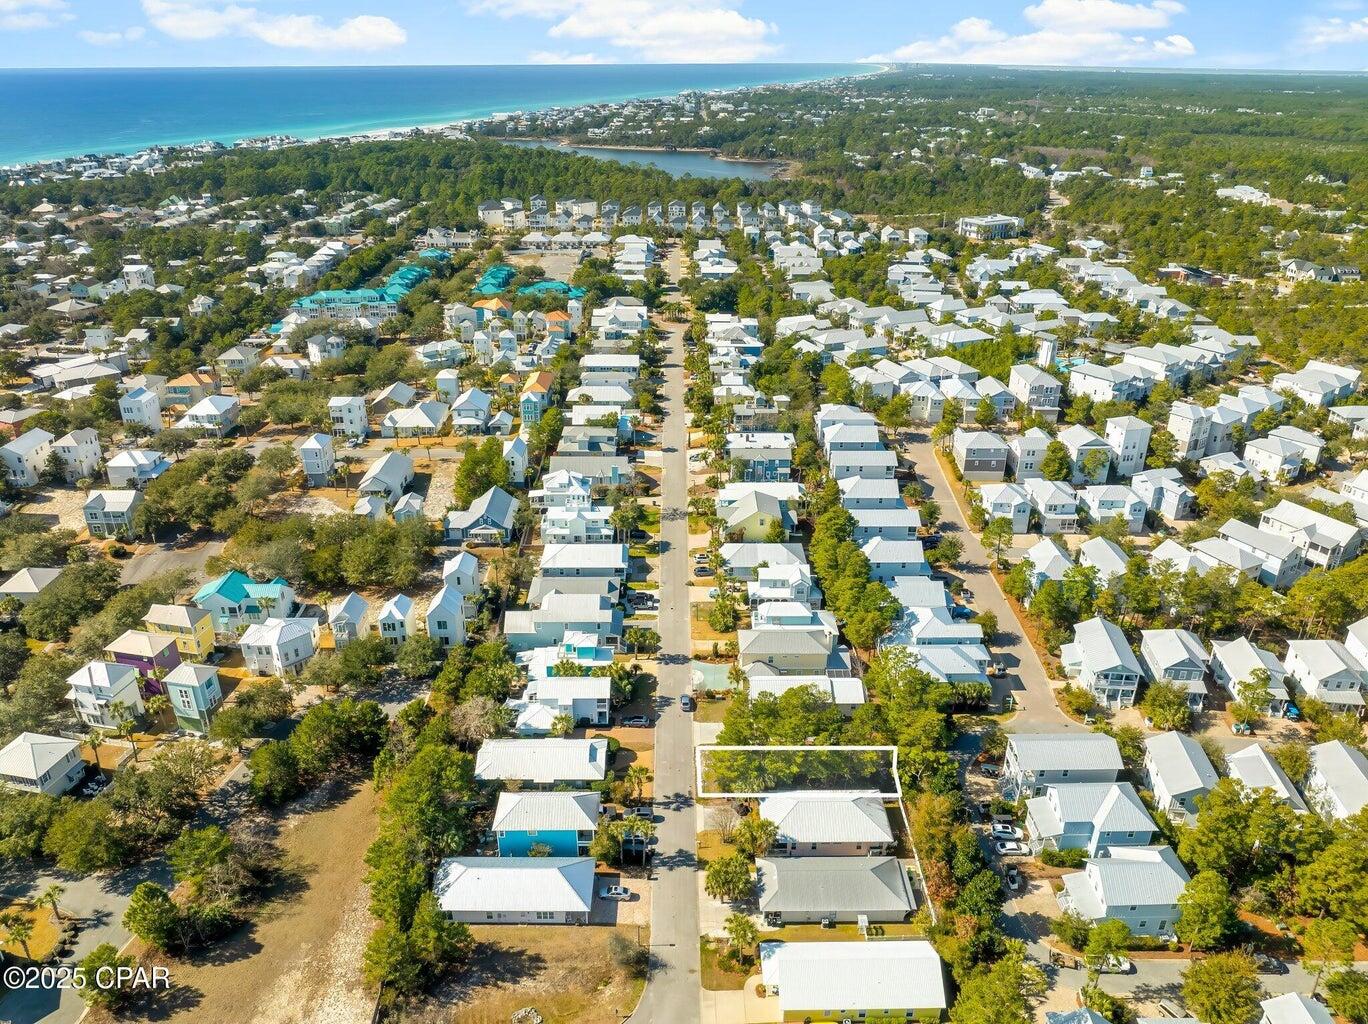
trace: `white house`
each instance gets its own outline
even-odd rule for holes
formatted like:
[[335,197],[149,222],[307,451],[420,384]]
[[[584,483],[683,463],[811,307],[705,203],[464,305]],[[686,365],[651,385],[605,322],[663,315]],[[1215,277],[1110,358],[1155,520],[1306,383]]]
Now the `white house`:
[[263,622],[250,625],[243,633],[240,642],[244,663],[254,673],[260,675],[283,675],[297,673],[315,652],[318,633],[318,621],[310,618],[267,618]]
[[239,400],[235,396],[215,395],[208,395],[189,408],[176,424],[177,429],[201,430],[219,437],[224,436],[236,426],[241,409]]
[[309,483],[314,486],[324,486],[331,481],[336,463],[332,436],[321,433],[313,433],[298,444],[297,451],[302,468]]
[[87,529],[93,537],[129,537],[133,531],[134,517],[143,500],[141,492],[134,490],[94,490],[89,493],[82,510]]
[[416,609],[413,600],[405,594],[398,594],[386,601],[377,614],[376,627],[381,637],[389,643],[400,644],[416,632]]
[[33,428],[6,444],[0,447],[0,461],[4,465],[6,481],[12,486],[20,488],[34,487],[38,484],[52,450],[54,435],[40,428]]
[[1359,750],[1339,740],[1313,745],[1309,750],[1311,767],[1303,788],[1309,803],[1325,817],[1341,820],[1351,817],[1368,804],[1368,758]]
[[1102,703],[1113,708],[1133,706],[1142,671],[1141,667],[1119,627],[1105,618],[1094,617],[1074,626],[1074,641],[1061,647],[1061,660],[1065,668]]
[[449,920],[477,924],[588,924],[594,901],[595,861],[593,857],[512,857],[460,857],[443,859],[435,873],[433,886],[439,908]]
[[1350,711],[1362,716],[1364,709],[1363,691],[1368,681],[1368,672],[1339,640],[1290,640],[1284,662],[1287,673],[1307,695],[1321,701],[1337,711]]
[[329,415],[332,425],[332,433],[334,437],[346,436],[364,438],[369,434],[369,424],[365,398],[360,396],[336,396],[329,399],[328,404]]
[[426,626],[428,635],[437,640],[445,647],[449,647],[464,644],[466,639],[465,620],[466,596],[451,583],[443,585],[431,599],[426,614]]
[[1042,796],[1048,786],[1076,782],[1115,782],[1123,766],[1118,746],[1113,738],[1099,733],[1074,732],[1049,734],[1016,734],[1009,736],[1000,784],[1009,799],[1015,799],[1018,794]]
[[1184,629],[1142,630],[1140,655],[1149,680],[1177,683],[1187,691],[1189,704],[1195,711],[1204,708],[1206,691],[1204,682],[1209,656],[1201,640],[1191,631]]
[[1108,920],[1122,920],[1135,935],[1172,937],[1179,914],[1178,902],[1190,878],[1170,846],[1147,847],[1116,847],[1109,850],[1109,857],[1087,859],[1083,871],[1064,875],[1058,899],[1061,909],[1075,913],[1092,923]]
[[337,599],[330,603],[327,610],[328,617],[327,622],[333,637],[335,648],[341,648],[347,643],[359,637],[368,607],[367,602],[358,593],[352,592],[343,598]]
[[145,709],[139,690],[139,671],[131,665],[105,661],[91,661],[66,678],[69,688],[66,696],[72,703],[80,720],[88,725],[107,729],[117,727],[121,719],[117,712],[121,709],[130,717],[139,718]]
[[0,750],[0,782],[24,792],[39,793],[54,797],[62,796],[76,785],[85,774],[86,765],[81,755],[81,743],[76,740],[24,731]]
[[143,425],[154,431],[160,430],[162,426],[160,398],[156,392],[145,387],[136,387],[121,396],[119,403],[120,418],[126,423]]
[[1112,465],[1118,477],[1130,477],[1144,469],[1152,430],[1151,425],[1135,416],[1118,416],[1107,419],[1104,429],[1104,437],[1111,454]]
[[138,449],[130,449],[116,454],[109,459],[106,465],[106,471],[110,484],[115,488],[134,488],[141,489],[168,469],[171,464],[157,451]]
[[1146,738],[1143,771],[1146,784],[1153,794],[1155,804],[1160,811],[1186,820],[1197,812],[1197,799],[1210,791],[1217,784],[1218,776],[1207,755],[1198,741],[1192,737],[1174,730]]
[[1285,683],[1286,671],[1282,663],[1272,652],[1255,646],[1245,636],[1228,641],[1213,641],[1210,667],[1213,679],[1229,693],[1232,700],[1245,700],[1245,686],[1257,670],[1267,672],[1270,701],[1262,711],[1275,717],[1282,717],[1290,699]]

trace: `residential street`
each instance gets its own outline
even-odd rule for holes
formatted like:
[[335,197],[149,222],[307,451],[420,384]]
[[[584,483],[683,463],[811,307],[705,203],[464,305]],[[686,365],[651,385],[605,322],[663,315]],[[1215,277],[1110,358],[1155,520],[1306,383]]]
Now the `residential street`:
[[934,446],[927,434],[914,432],[905,450],[916,466],[919,477],[930,496],[941,506],[941,529],[958,537],[964,546],[959,573],[973,593],[975,609],[995,613],[1000,629],[992,649],[1007,670],[1007,679],[997,681],[999,696],[1010,692],[1021,709],[1005,727],[1011,732],[1049,732],[1082,727],[1070,719],[1058,708],[1045,669],[1033,647],[1021,633],[1018,620],[995,577],[987,569],[990,556],[975,533],[968,527],[964,512],[936,456]]
[[662,636],[658,688],[659,717],[656,724],[654,789],[659,819],[651,929],[652,970],[648,984],[633,1020],[641,1024],[688,1024],[699,1021],[699,934],[696,873],[692,719],[680,708],[679,697],[690,689],[690,635],[688,602],[687,525],[687,439],[684,372],[684,326],[671,324],[662,400],[664,407],[659,630]]

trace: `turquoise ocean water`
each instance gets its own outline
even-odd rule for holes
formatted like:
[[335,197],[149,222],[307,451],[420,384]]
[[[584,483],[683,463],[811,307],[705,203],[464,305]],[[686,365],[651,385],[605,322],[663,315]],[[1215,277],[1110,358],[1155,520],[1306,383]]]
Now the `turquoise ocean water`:
[[40,70],[0,71],[0,165],[86,154],[133,151],[153,144],[183,144],[212,140],[228,143],[243,138],[274,134],[314,137],[479,117],[494,113],[672,95],[685,90],[705,90],[808,81],[870,71],[864,66],[820,64],[735,64],[723,65],[502,66],[466,67]]

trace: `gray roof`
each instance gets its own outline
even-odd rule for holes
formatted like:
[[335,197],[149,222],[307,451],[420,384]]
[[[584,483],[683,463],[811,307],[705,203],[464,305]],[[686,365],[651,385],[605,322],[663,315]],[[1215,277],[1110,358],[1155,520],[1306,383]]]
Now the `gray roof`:
[[1138,678],[1142,673],[1140,665],[1119,627],[1106,619],[1097,616],[1075,625],[1074,645],[1081,654],[1084,666],[1093,673],[1119,670],[1133,672]]
[[1227,756],[1227,773],[1249,789],[1268,789],[1277,797],[1297,811],[1307,811],[1306,804],[1291,781],[1277,761],[1259,743],[1255,743]]
[[758,908],[762,912],[820,912],[824,911],[912,913],[914,903],[905,868],[894,856],[877,857],[806,857],[756,860]]
[[1326,788],[1333,792],[1348,813],[1352,814],[1368,804],[1368,758],[1360,751],[1339,740],[1313,745],[1309,750],[1313,769],[1323,781]]
[[1121,906],[1167,906],[1176,904],[1189,879],[1175,852],[1168,846],[1111,847],[1108,857],[1087,859],[1085,871],[1064,876],[1062,881],[1078,909],[1087,916],[1100,917],[1106,908]]
[[882,799],[875,793],[851,792],[792,792],[765,797],[760,801],[759,815],[776,823],[780,835],[796,842],[819,843],[891,843],[894,837]]
[[1070,823],[1091,823],[1094,834],[1105,832],[1153,832],[1156,826],[1130,783],[1070,783],[1050,787],[1046,795],[1028,800],[1029,814],[1039,837],[1063,835]]
[[515,514],[519,503],[513,496],[496,485],[474,500],[468,510],[448,513],[446,523],[448,529],[467,529],[478,521],[486,516],[506,530],[512,529]]
[[1123,766],[1118,746],[1113,738],[1103,733],[1016,734],[1009,737],[1009,747],[1015,750],[1018,766],[1025,771],[1076,769],[1109,770],[1119,772]]
[[601,798],[598,793],[543,792],[500,792],[491,826],[493,831],[593,831],[597,826]]
[[605,777],[608,753],[606,739],[585,739],[548,738],[544,739],[492,739],[484,741],[477,753],[475,775],[479,780],[525,780],[543,784],[564,781],[599,781]]
[[1149,760],[1149,770],[1152,776],[1160,778],[1170,796],[1179,796],[1191,793],[1208,791],[1215,786],[1218,776],[1206,753],[1196,739],[1183,733],[1169,731],[1146,739],[1145,744]]

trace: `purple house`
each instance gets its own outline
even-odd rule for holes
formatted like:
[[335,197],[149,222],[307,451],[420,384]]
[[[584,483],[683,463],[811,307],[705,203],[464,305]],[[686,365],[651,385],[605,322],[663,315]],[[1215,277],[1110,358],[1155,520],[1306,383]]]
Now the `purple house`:
[[134,667],[142,675],[144,692],[163,693],[159,678],[181,663],[181,656],[174,637],[129,629],[104,649],[105,660]]

